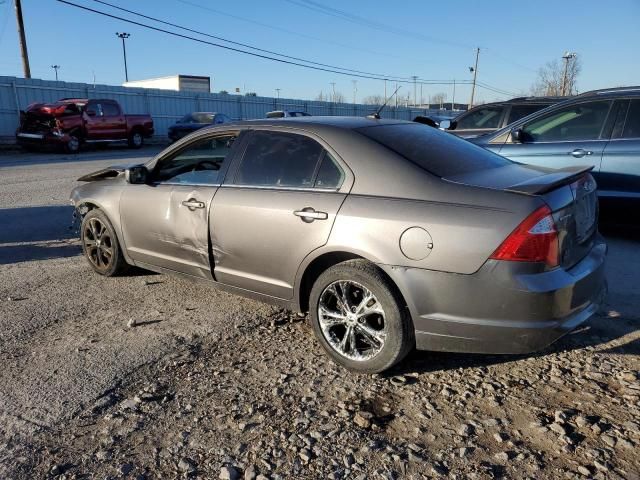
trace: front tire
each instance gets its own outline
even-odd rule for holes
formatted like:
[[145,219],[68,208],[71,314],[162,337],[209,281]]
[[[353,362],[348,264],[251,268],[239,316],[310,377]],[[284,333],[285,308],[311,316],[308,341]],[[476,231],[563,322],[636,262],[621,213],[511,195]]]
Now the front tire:
[[81,237],[82,249],[85,257],[91,266],[98,273],[107,277],[119,275],[125,272],[129,267],[124,257],[113,227],[105,214],[100,209],[93,209],[84,216],[81,227]]
[[130,148],[138,149],[142,147],[144,143],[144,139],[142,135],[139,131],[133,131],[130,135],[129,137],[128,144]]
[[77,135],[73,134],[70,134],[68,139],[65,145],[65,151],[68,153],[74,154],[79,153],[80,149],[80,139]]
[[331,359],[338,364],[350,370],[361,373],[377,373],[388,369],[400,362],[415,346],[414,328],[406,307],[397,289],[378,267],[365,260],[351,260],[332,266],[321,274],[312,287],[309,304],[312,324],[316,337]]

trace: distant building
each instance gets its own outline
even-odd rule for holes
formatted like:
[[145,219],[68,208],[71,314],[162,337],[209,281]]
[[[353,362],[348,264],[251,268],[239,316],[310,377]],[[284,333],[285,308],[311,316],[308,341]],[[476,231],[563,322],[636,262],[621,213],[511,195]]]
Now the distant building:
[[129,81],[122,84],[126,87],[152,88],[186,92],[205,93],[209,93],[211,88],[210,77],[206,76],[176,75],[171,76],[148,79]]

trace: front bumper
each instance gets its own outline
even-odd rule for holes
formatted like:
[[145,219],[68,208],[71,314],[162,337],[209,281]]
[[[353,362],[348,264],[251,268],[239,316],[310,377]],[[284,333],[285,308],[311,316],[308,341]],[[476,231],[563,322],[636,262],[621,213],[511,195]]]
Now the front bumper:
[[558,268],[543,272],[538,265],[490,260],[476,274],[466,275],[431,271],[420,269],[382,266],[399,287],[408,305],[415,326],[416,346],[421,350],[501,354],[529,353],[544,348],[583,323],[596,313],[606,294],[606,282],[604,269],[607,246],[600,237],[589,254],[569,270]]
[[30,146],[64,146],[69,140],[68,134],[56,135],[50,132],[40,133],[18,132],[16,134],[16,141],[19,145]]

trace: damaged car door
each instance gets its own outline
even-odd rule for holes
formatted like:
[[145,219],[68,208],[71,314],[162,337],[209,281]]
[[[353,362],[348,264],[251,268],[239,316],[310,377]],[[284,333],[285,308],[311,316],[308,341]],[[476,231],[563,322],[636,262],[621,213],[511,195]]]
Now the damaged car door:
[[211,217],[211,236],[213,253],[215,260],[215,278],[221,283],[279,298],[288,299],[293,297],[294,278],[301,263],[308,254],[326,243],[336,216],[353,181],[348,172],[319,139],[298,131],[282,131],[265,129],[249,132],[242,158],[235,161],[213,202]]
[[233,155],[238,132],[225,132],[198,138],[170,152],[150,167],[149,178],[146,184],[129,184],[124,188],[120,203],[120,214],[122,219],[124,244],[129,255],[136,263],[159,267],[202,278],[212,279],[209,255],[208,218],[211,201],[219,187]]

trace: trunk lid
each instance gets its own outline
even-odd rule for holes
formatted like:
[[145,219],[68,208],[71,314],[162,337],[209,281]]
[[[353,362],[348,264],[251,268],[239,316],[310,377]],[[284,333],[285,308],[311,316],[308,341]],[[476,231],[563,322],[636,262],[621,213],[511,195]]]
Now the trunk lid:
[[558,233],[560,265],[564,268],[570,268],[581,260],[592,249],[597,233],[598,206],[596,182],[589,173],[593,167],[573,167],[557,170],[513,164],[507,166],[470,173],[445,179],[445,180],[477,187],[490,188],[520,195],[534,196],[543,199],[551,210]]

